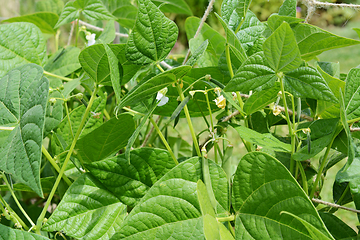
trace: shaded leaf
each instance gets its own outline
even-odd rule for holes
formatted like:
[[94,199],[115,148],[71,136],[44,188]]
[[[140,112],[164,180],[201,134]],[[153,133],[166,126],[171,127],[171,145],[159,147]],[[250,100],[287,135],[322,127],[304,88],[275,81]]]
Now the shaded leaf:
[[356,239],[357,233],[349,226],[335,215],[327,212],[318,212],[329,231],[334,237],[334,238],[338,240],[343,239]]
[[47,78],[43,77],[43,68],[34,64],[28,64],[23,66],[13,69],[0,79],[0,86],[4,86],[0,90],[0,125],[16,127],[11,132],[6,141],[6,145],[0,149],[0,168],[7,173],[12,174],[18,181],[27,185],[42,197],[43,195],[40,183],[41,148],[42,144],[45,117],[49,88],[49,83]]
[[231,29],[237,33],[238,29],[241,25],[245,18],[247,12],[249,8],[251,1],[252,0],[225,0],[222,2],[221,9],[221,15],[224,20],[229,27]]
[[192,53],[192,55],[188,60],[185,65],[194,66],[199,59],[206,50],[209,42],[210,41],[206,40]]
[[50,239],[36,234],[11,228],[0,224],[0,238],[3,239],[17,239],[36,240],[48,240]]
[[348,120],[354,119],[360,117],[360,86],[360,68],[354,68],[349,71],[349,72],[345,81],[346,82],[345,89],[345,109]]
[[163,12],[175,13],[180,14],[192,15],[192,13],[191,9],[185,0],[153,0],[153,1],[160,9]]
[[273,87],[253,94],[252,94],[245,103],[244,106],[244,112],[248,115],[249,115],[256,112],[257,111],[262,109],[269,104],[275,101],[277,97],[280,90],[280,86],[278,84]]
[[178,29],[176,24],[172,21],[165,17],[163,13],[149,0],[139,0],[138,16],[135,22],[135,25],[128,39],[126,47],[126,55],[127,59],[136,64],[140,65],[144,65],[164,60],[174,46],[178,36]]
[[81,67],[80,63],[79,62],[79,55],[81,51],[79,48],[69,46],[65,49],[63,48],[59,50],[54,54],[50,57],[48,61],[44,67],[44,70],[60,76],[64,77],[69,75]]

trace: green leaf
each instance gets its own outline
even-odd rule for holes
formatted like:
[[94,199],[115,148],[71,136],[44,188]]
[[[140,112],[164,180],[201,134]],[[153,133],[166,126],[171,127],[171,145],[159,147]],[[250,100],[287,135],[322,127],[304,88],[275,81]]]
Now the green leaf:
[[353,29],[358,35],[360,39],[360,28],[353,28]]
[[208,46],[209,42],[210,41],[206,40],[192,53],[192,55],[188,60],[186,63],[186,65],[193,66],[195,65],[198,60],[199,60],[202,55],[206,50]]
[[285,74],[284,81],[285,90],[291,92],[295,97],[310,98],[320,100],[330,101],[336,103],[339,101],[332,92],[327,83],[321,75],[317,70],[311,67],[300,67],[296,69]]
[[261,22],[260,21],[253,12],[249,11],[248,11],[244,22],[241,26],[240,30],[238,31],[236,35],[239,40],[243,45],[244,49],[247,50],[252,47],[257,39],[262,36],[262,33],[265,29],[265,25]]
[[58,21],[55,27],[56,28],[64,24],[69,23],[79,18],[81,13],[86,19],[92,20],[111,20],[115,18],[108,11],[103,4],[101,0],[75,0],[77,1],[67,2],[62,11]]
[[79,48],[69,46],[65,49],[63,48],[59,50],[50,57],[48,61],[44,67],[44,70],[60,76],[64,77],[69,75],[81,67],[80,63],[79,62],[79,55],[81,51]]
[[[236,223],[236,239],[313,239],[312,235],[302,223],[303,222],[316,228],[320,236],[331,237],[311,201],[287,169],[276,159],[267,154],[259,152],[252,152],[245,155],[240,161],[234,177],[233,188],[233,206],[237,214]],[[280,213],[285,211],[297,216],[298,219],[285,214]]]
[[[323,72],[324,71],[327,74],[331,76],[336,78],[340,78],[340,63],[338,62],[323,62],[319,61],[321,62],[316,62],[317,66],[319,66]],[[318,68],[317,68],[318,70],[320,69]],[[335,91],[334,94],[336,94]]]
[[115,33],[116,33],[115,26],[115,21],[113,20],[111,20],[107,22],[104,29],[101,33],[99,37],[97,38],[96,42],[99,43],[104,43],[108,44],[113,42],[116,36]]
[[272,31],[274,31],[279,27],[285,22],[286,22],[292,27],[296,26],[299,23],[303,21],[303,19],[289,16],[283,16],[275,14],[273,14],[268,18],[267,22],[268,26],[271,30]]
[[[160,180],[155,183],[130,213],[122,224],[121,229],[112,239],[167,239],[171,237],[174,239],[204,239],[203,228],[203,220],[197,194],[197,182],[201,177],[201,163],[198,158],[192,158],[181,163],[165,174]],[[209,160],[211,178],[213,178],[212,186],[214,187],[216,182],[227,183],[226,176],[222,169]],[[214,176],[213,172],[221,172],[225,177]],[[212,172],[211,168],[215,168]],[[215,191],[215,198],[217,196]]]
[[348,120],[354,119],[360,117],[360,86],[360,68],[354,68],[349,71],[349,72],[346,79],[345,92],[345,109]]
[[149,0],[139,0],[139,10],[135,25],[128,39],[126,47],[126,55],[127,59],[136,64],[140,65],[144,65],[164,60],[168,55],[175,44],[178,36],[178,29],[176,24],[172,21],[164,16],[164,14]]
[[141,148],[130,151],[130,155],[131,161],[129,165],[124,153],[115,157],[111,157],[103,160],[86,164],[86,166],[90,171],[105,187],[125,204],[131,207],[135,207],[136,205],[151,187],[154,184],[164,175],[175,166],[175,164],[170,154],[165,150],[153,148]]
[[61,201],[54,212],[42,228],[42,230],[51,232],[54,231],[61,231],[72,237],[79,239],[108,239],[121,229],[119,227],[126,215],[126,205],[122,204],[114,195],[107,191],[101,183],[88,173],[82,175],[72,184]]
[[120,103],[117,108],[121,109],[126,106],[134,104],[150,98],[150,96],[156,93],[160,90],[170,85],[183,76],[189,71],[191,70],[191,66],[181,66],[159,74],[151,78],[144,82],[137,85],[124,97]]
[[192,13],[191,9],[187,3],[183,0],[153,0],[154,3],[158,6],[159,6],[161,11],[164,12],[181,14],[192,15]]
[[34,64],[28,64],[12,70],[2,78],[0,80],[0,95],[0,125],[5,126],[11,126],[15,127],[11,132],[6,141],[6,145],[0,149],[0,169],[14,176],[18,181],[27,185],[36,192],[39,196],[43,196],[40,182],[41,152],[46,107],[49,89],[49,82],[43,75],[43,68]]
[[[57,179],[53,176],[51,177],[41,178],[41,183],[42,189],[44,193],[50,193],[53,187],[56,180]],[[30,192],[34,192],[31,188],[26,185],[22,183],[16,183],[12,185],[12,189],[15,191]],[[0,191],[4,191],[4,192],[9,190],[7,185],[0,185]]]
[[225,0],[222,2],[221,9],[221,15],[224,20],[229,27],[231,29],[236,32],[241,25],[245,18],[247,12],[249,8],[251,1],[252,0]]
[[349,226],[335,215],[327,212],[318,212],[326,226],[329,231],[334,237],[334,238],[338,240],[343,239],[356,239],[357,233]]
[[133,28],[137,15],[138,8],[131,4],[131,0],[114,1],[112,0],[102,0],[104,4],[116,19],[117,23],[118,21],[121,26],[128,28]]
[[38,27],[41,31],[42,33],[55,35],[56,33],[54,27],[58,20],[58,15],[54,13],[48,12],[41,12],[32,14],[27,15],[23,15],[18,17],[9,18],[1,22],[6,22],[10,23],[17,22],[27,22],[32,23]]
[[106,54],[108,58],[108,62],[110,73],[110,77],[113,89],[114,89],[115,97],[116,97],[116,101],[119,102],[121,101],[121,95],[120,76],[119,71],[118,60],[113,52],[108,45],[104,44],[103,44]]
[[273,87],[269,89],[254,93],[250,97],[245,103],[244,106],[244,111],[247,115],[251,115],[253,113],[262,109],[269,104],[275,101],[277,97],[280,90],[280,86],[278,84]]
[[87,162],[92,162],[101,160],[125,147],[135,128],[135,124],[133,119],[131,115],[127,114],[121,114],[114,118],[111,119],[83,137],[77,141],[76,147],[79,149],[78,154],[80,154],[83,160]]
[[[58,91],[57,92],[56,90],[49,94],[49,99],[53,98],[57,99],[55,103],[53,104],[47,104],[46,110],[45,121],[44,132],[44,136],[47,136],[51,131],[52,130],[56,128],[62,120],[63,118],[63,101],[59,99],[63,98],[62,94]],[[63,85],[61,80],[59,79],[50,79],[50,84],[49,84],[52,89],[56,89],[61,87]]]
[[211,203],[211,201],[208,194],[207,189],[205,185],[202,181],[203,180],[198,180],[197,185],[197,193],[199,201],[201,212],[203,216],[208,215],[215,217],[215,212]]
[[266,60],[263,51],[253,55],[249,57],[237,71],[233,78],[230,81],[224,89],[224,91],[228,92],[233,91],[247,92],[253,90],[261,90],[272,87],[277,79],[274,70],[271,69]]
[[348,46],[355,45],[360,43],[360,41],[355,40],[347,38],[341,37],[326,31],[320,28],[309,24],[299,23],[293,29],[297,43],[300,50],[302,59],[307,61],[312,59],[316,56],[323,52],[331,49],[340,48]]
[[[216,66],[216,64],[211,64],[213,65],[207,64],[200,64],[203,62],[209,61],[213,63],[217,63],[221,55],[224,51],[226,42],[225,38],[217,31],[216,31],[207,24],[205,22],[197,38],[198,45],[194,45],[191,51],[194,52],[202,43],[208,39],[209,43],[206,53],[209,53],[203,55],[198,62],[199,67],[203,67]],[[199,25],[202,19],[195,17],[188,17],[185,22],[185,29],[187,37],[192,42],[195,35]],[[190,47],[192,47],[191,45],[190,43]]]
[[277,72],[285,72],[293,70],[300,66],[301,63],[300,52],[298,48],[292,31],[288,23],[284,22],[274,32],[265,42],[263,46],[264,48],[264,53],[267,60],[272,68]]
[[40,0],[35,2],[35,6],[36,12],[52,12],[57,14],[58,16],[60,13],[64,6],[64,2],[61,0]]
[[271,134],[262,134],[250,129],[243,126],[234,124],[229,124],[239,133],[240,137],[249,142],[260,146],[266,148],[276,151],[281,152],[290,152],[291,150],[291,145],[282,142],[276,138]]
[[284,16],[296,17],[296,12],[297,0],[285,0],[281,6],[278,13],[279,15]]
[[0,238],[5,240],[6,239],[10,240],[12,239],[16,239],[37,240],[48,240],[50,239],[36,234],[11,228],[0,224]]
[[16,67],[29,63],[34,63],[43,66],[47,60],[46,47],[46,43],[41,32],[34,24],[30,23],[12,23],[10,24],[6,24],[0,25],[0,35],[2,36],[0,39],[0,77],[3,77],[7,72]]

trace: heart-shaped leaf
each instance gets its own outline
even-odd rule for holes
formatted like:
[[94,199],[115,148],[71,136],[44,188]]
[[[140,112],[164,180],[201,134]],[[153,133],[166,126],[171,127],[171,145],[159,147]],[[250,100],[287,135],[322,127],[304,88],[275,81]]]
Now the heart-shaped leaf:
[[30,23],[25,23],[18,23],[4,24],[0,25],[0,36],[1,34],[0,43],[0,77],[3,77],[7,72],[16,67],[22,65],[29,63],[33,63],[37,64],[41,66],[44,65],[47,59],[46,48],[46,43],[41,32],[34,24]]
[[301,63],[300,51],[297,46],[294,35],[288,23],[284,22],[275,31],[265,42],[263,46],[265,56],[270,66],[277,72],[285,72],[293,70],[297,68]]
[[287,169],[277,160],[269,155],[259,152],[252,152],[245,155],[240,161],[234,177],[233,188],[233,205],[237,214],[236,223],[236,239],[275,239],[279,238],[286,239],[312,239],[312,235],[302,223],[291,216],[281,213],[285,211],[297,216],[299,219],[317,230],[320,234],[332,239],[325,226],[312,203],[293,177]]
[[79,239],[99,239],[103,240],[108,239],[118,231],[119,227],[126,215],[126,205],[122,204],[114,195],[107,191],[101,183],[88,173],[82,175],[70,186],[57,208],[42,228],[42,230],[49,231],[62,231],[69,236]]
[[126,47],[126,55],[127,59],[136,64],[140,65],[144,65],[164,60],[168,55],[175,44],[178,34],[178,29],[176,24],[172,21],[164,16],[164,14],[160,11],[156,5],[149,0],[139,0],[139,7],[138,16],[136,20],[135,25],[129,37]]
[[46,108],[49,90],[49,83],[47,78],[43,77],[43,70],[40,66],[33,64],[28,64],[14,69],[7,73],[4,77],[0,79],[0,116],[0,125],[15,127],[7,138],[6,143],[0,150],[0,169],[12,175],[19,181],[27,185],[35,191],[39,196],[43,195],[40,183],[41,152],[44,126]]

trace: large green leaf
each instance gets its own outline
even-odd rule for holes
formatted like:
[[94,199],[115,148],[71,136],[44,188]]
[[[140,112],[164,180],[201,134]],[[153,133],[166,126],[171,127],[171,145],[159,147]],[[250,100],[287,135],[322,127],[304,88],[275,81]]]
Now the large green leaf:
[[170,85],[183,76],[189,71],[191,70],[191,66],[181,66],[159,74],[149,79],[144,82],[137,85],[124,97],[118,106],[118,110],[126,106],[137,103],[150,98],[150,96],[156,93],[160,90]]
[[174,13],[181,14],[192,15],[192,12],[189,6],[186,2],[185,0],[151,0],[158,6],[159,6],[161,11],[164,12]]
[[[225,49],[226,40],[220,33],[209,26],[205,22],[197,38],[198,44],[194,45],[190,44],[191,50],[193,52],[205,41],[208,39],[209,43],[206,53],[202,56],[198,62],[199,67],[205,67],[216,66],[219,59],[221,55]],[[185,29],[188,40],[192,42],[195,35],[199,25],[202,19],[195,17],[188,17],[185,22]],[[213,64],[202,64],[202,62],[210,62]]]
[[311,234],[301,222],[293,217],[286,214],[280,214],[285,211],[291,213],[315,228],[322,234],[332,239],[325,226],[312,203],[296,181],[285,167],[276,159],[264,153],[258,152],[252,152],[245,155],[240,161],[234,177],[233,190],[233,205],[237,215],[236,222],[236,239],[313,239]]
[[17,17],[10,18],[3,21],[3,22],[7,22],[11,23],[16,22],[27,22],[32,23],[38,27],[41,31],[42,32],[46,34],[51,34],[55,35],[56,33],[56,29],[55,31],[54,27],[57,22],[59,18],[57,14],[49,12],[38,12],[40,13],[35,13],[27,15],[24,15]]
[[79,139],[76,146],[79,150],[78,152],[82,157],[82,159],[88,162],[99,161],[121,149],[126,146],[128,140],[132,134],[135,129],[135,124],[131,115],[127,114],[121,114],[114,118],[111,119],[83,137]]
[[115,16],[117,23],[118,21],[121,26],[128,28],[132,28],[134,26],[138,10],[136,6],[133,5],[131,0],[123,0],[119,1],[109,0],[102,0],[104,4],[114,17]]
[[249,115],[264,108],[264,107],[273,102],[275,102],[276,99],[280,90],[280,86],[278,84],[273,87],[253,94],[252,94],[248,100],[247,99],[244,105],[244,109],[243,109],[246,114]]
[[352,69],[351,69],[347,76],[346,80],[345,91],[345,107],[346,113],[348,120],[354,119],[360,117],[360,68],[354,68]]
[[310,60],[321,53],[328,50],[338,48],[359,44],[360,41],[355,40],[347,38],[341,37],[326,31],[320,28],[309,24],[299,23],[293,29],[297,43],[301,53],[301,57],[306,61]]
[[[201,163],[198,158],[193,158],[181,163],[164,175],[160,180],[156,182],[130,213],[122,224],[121,229],[112,239],[167,239],[171,238],[176,239],[204,239],[203,228],[203,221],[200,206],[197,195],[197,182],[201,177]],[[212,184],[213,188],[218,183],[223,182],[227,182],[225,174],[222,169],[212,162],[209,162],[210,170],[210,174],[213,179]],[[222,172],[223,176],[220,179],[218,175],[212,175],[211,167],[218,172]],[[217,199],[217,193],[214,194]]]
[[0,43],[0,77],[3,77],[7,72],[16,67],[22,65],[29,63],[33,63],[37,64],[41,66],[44,65],[47,59],[46,48],[46,43],[41,32],[34,24],[30,23],[13,23],[7,24],[0,25],[0,36],[1,34]]
[[249,142],[260,146],[264,148],[265,148],[280,152],[290,152],[291,150],[291,145],[282,142],[276,138],[271,134],[270,133],[262,134],[250,129],[240,125],[231,124],[232,127],[239,133],[240,137]]
[[336,103],[338,102],[338,100],[333,93],[327,84],[327,83],[321,75],[315,68],[309,67],[300,67],[296,69],[285,74],[284,81],[285,90],[288,91],[297,97],[317,99],[318,100],[323,100],[330,101]]
[[288,23],[284,22],[275,31],[265,42],[263,46],[265,56],[270,66],[277,72],[285,72],[293,70],[297,68],[301,63],[300,52],[298,48],[292,31]]
[[130,61],[139,65],[143,65],[164,60],[168,55],[175,44],[178,36],[178,29],[176,24],[172,21],[164,16],[164,14],[149,0],[139,0],[139,10],[135,25],[128,39],[126,47],[126,56]]
[[69,188],[54,212],[41,229],[45,231],[61,231],[72,237],[79,239],[98,239],[105,240],[109,239],[118,231],[121,224],[126,215],[126,205],[122,204],[115,196],[105,189],[103,185],[90,174],[86,173],[77,179]]
[[271,69],[266,60],[263,51],[253,55],[249,57],[237,71],[233,78],[230,81],[224,89],[225,92],[234,91],[247,92],[253,90],[262,90],[273,86],[277,78],[273,69]]
[[81,13],[86,18],[90,20],[110,20],[115,18],[106,8],[103,4],[101,0],[77,0],[73,1],[67,2],[62,11],[58,21],[55,27],[56,28],[64,24],[69,23],[79,18]]
[[69,46],[65,49],[63,48],[59,50],[54,54],[50,57],[48,61],[44,67],[44,70],[60,76],[65,76],[69,75],[81,67],[81,66],[79,62],[79,55],[81,51],[79,48]]
[[135,207],[136,205],[150,188],[154,184],[164,175],[175,166],[175,164],[170,154],[165,150],[153,148],[141,148],[130,151],[130,156],[131,160],[129,165],[124,153],[115,157],[111,157],[106,159],[88,164],[86,166],[95,177],[111,192],[125,204],[131,207]]
[[18,181],[27,185],[35,191],[39,196],[43,195],[40,182],[41,152],[45,117],[49,88],[49,82],[43,75],[43,68],[34,64],[28,64],[12,70],[0,80],[0,117],[0,125],[16,127],[11,132],[6,141],[6,145],[0,149],[0,169],[14,176]]
[[36,234],[11,228],[0,224],[0,239],[6,240],[10,240],[14,239],[18,240],[22,239],[31,240],[48,240],[50,239]]
[[225,0],[222,2],[221,9],[221,15],[229,27],[231,29],[236,32],[241,25],[245,18],[247,12],[249,8],[251,1],[252,0]]
[[297,0],[284,0],[284,1],[279,10],[279,13],[277,14],[284,16],[296,17],[296,12]]

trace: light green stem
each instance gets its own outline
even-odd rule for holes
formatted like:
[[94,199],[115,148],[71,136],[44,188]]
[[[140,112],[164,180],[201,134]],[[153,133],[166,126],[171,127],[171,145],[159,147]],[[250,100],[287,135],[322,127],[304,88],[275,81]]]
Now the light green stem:
[[233,221],[237,218],[236,217],[235,215],[229,215],[231,216],[223,217],[215,218],[218,220],[216,221],[222,222],[226,222]]
[[2,173],[2,177],[10,192],[15,202],[20,210],[32,226],[34,226],[35,225],[31,218],[28,215],[19,202],[17,198],[8,181],[5,175],[3,174]]
[[299,170],[300,168],[300,172],[302,179],[302,181],[303,189],[308,196],[308,187],[306,175],[302,165],[301,162],[296,162],[296,163],[298,167]]
[[8,131],[12,131],[15,127],[1,127],[0,125],[0,130]]
[[[189,111],[187,107],[187,105],[185,105],[183,109],[184,109],[184,111],[191,134],[192,135],[193,143],[195,146],[196,151],[199,157],[203,156],[202,155],[199,146],[194,129],[192,124],[190,115]],[[185,97],[179,84],[177,82],[177,87],[178,93],[180,97],[180,100],[183,101]]]
[[[214,138],[215,138],[214,124],[213,123],[212,113],[211,109],[208,95],[207,91],[204,92],[206,98],[208,109],[210,117],[210,121],[211,127],[210,131]],[[215,163],[218,164],[217,151],[217,143],[215,140],[214,145],[214,151]]]
[[229,45],[227,42],[225,50],[227,64],[231,79],[232,77],[233,79],[234,74],[231,62],[230,52]]
[[[60,168],[59,167],[55,161],[51,156],[44,146],[42,146],[42,152],[47,159],[50,163],[55,169],[58,173],[60,172]],[[72,183],[67,177],[66,175],[63,175],[63,178],[66,183],[70,186]]]
[[40,235],[40,231],[44,217],[53,197],[62,177],[65,171],[67,165],[69,161],[75,147],[76,143],[85,124],[87,118],[90,112],[91,107],[96,97],[96,93],[98,89],[97,86],[96,86],[92,94],[91,98],[83,116],[83,117],[76,133],[65,160],[61,169],[54,185],[50,193],[46,203],[37,221],[37,225],[36,232]]
[[176,158],[168,143],[162,133],[157,124],[152,118],[151,116],[149,119],[152,124],[160,137],[164,144],[166,148],[170,154],[174,161],[177,166],[179,163]]
[[76,21],[75,28],[76,29],[74,29],[76,34],[75,37],[75,46],[76,48],[78,44],[79,30],[79,19],[74,20]]
[[[29,230],[28,226],[24,223],[22,219],[17,215],[2,197],[0,193],[0,201],[2,204],[1,205],[1,209],[3,212],[3,213],[7,220],[13,221],[15,224],[15,221],[11,218],[15,218],[16,222],[20,223],[22,227],[26,230]],[[6,208],[6,209],[5,210],[3,206],[2,205],[3,204]],[[7,208],[8,212],[6,212],[6,211]],[[10,212],[10,216],[9,214]]]
[[70,116],[67,104],[67,102],[64,102],[66,112],[67,116],[67,118],[68,122],[71,135],[72,139],[74,139],[74,136],[71,123]]
[[44,70],[44,74],[49,76],[53,77],[66,81],[71,81],[74,79],[70,78],[69,78],[61,76],[48,72]]

